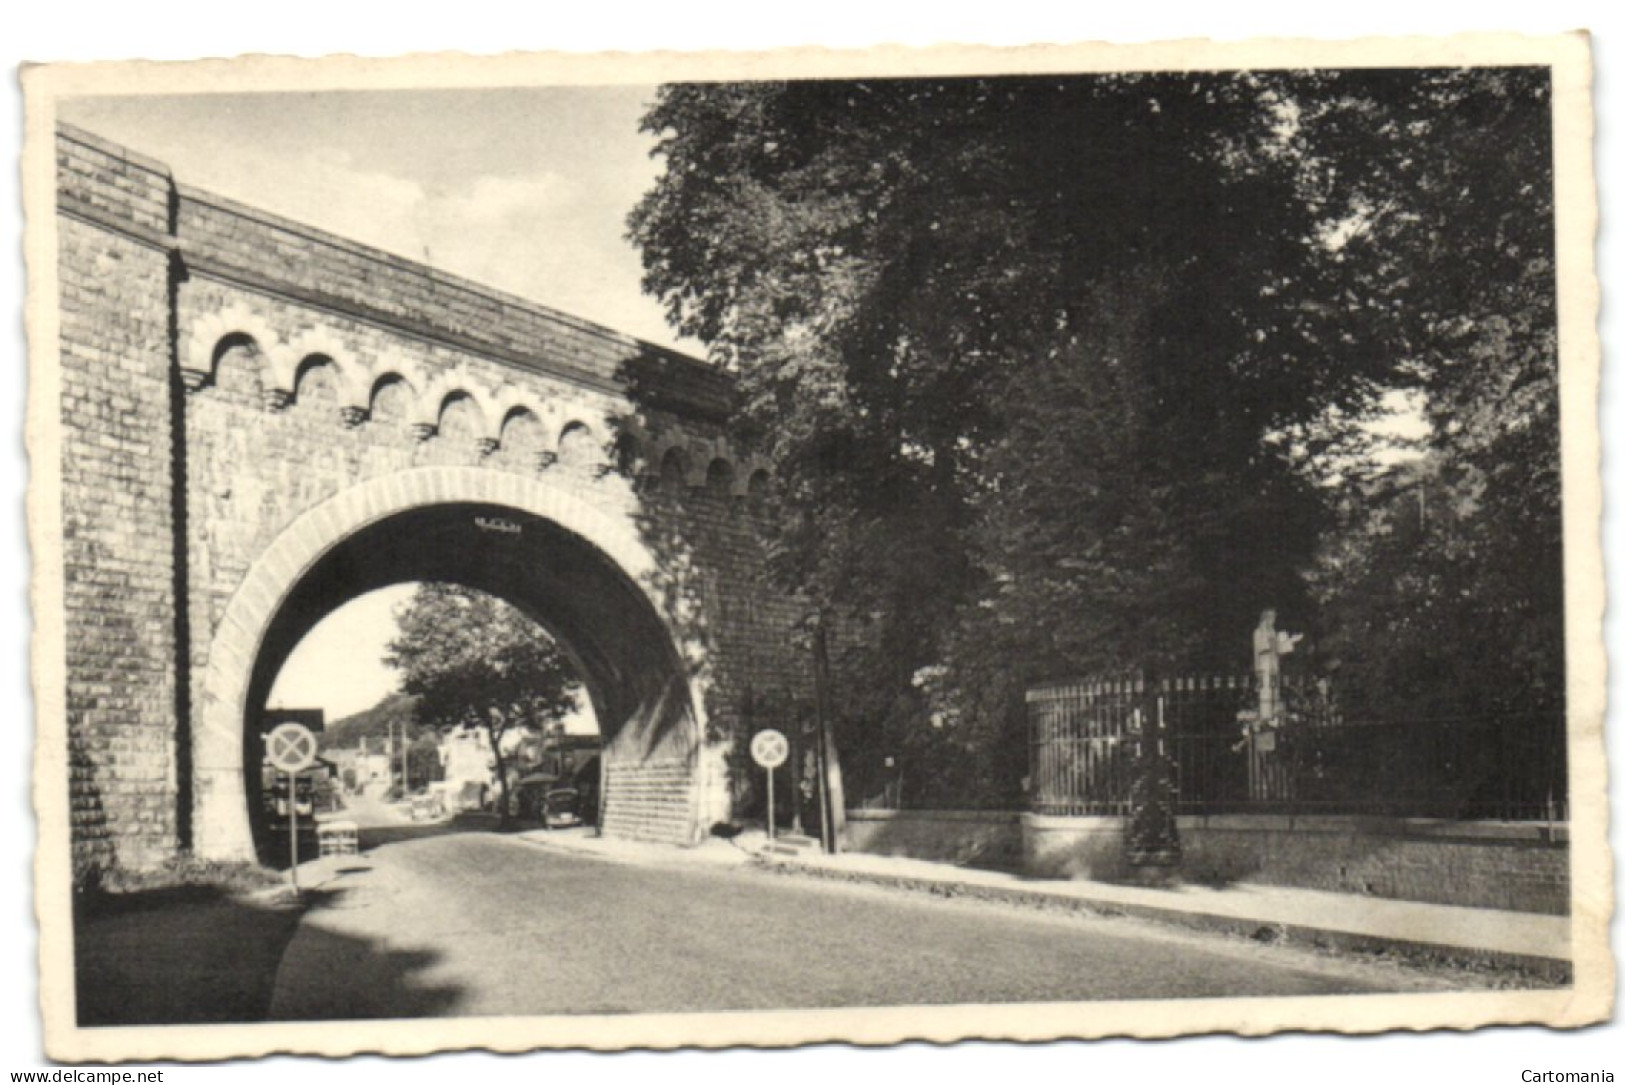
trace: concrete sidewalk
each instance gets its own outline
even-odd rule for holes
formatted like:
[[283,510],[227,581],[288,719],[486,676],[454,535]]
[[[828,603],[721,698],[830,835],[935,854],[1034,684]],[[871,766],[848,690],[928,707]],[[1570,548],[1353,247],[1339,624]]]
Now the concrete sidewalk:
[[748,832],[732,840],[710,839],[691,849],[595,837],[587,829],[520,834],[530,843],[611,860],[655,864],[744,866],[928,892],[939,895],[1124,916],[1247,937],[1352,951],[1393,953],[1431,962],[1515,969],[1554,983],[1572,980],[1571,931],[1569,917],[1441,905],[1264,885],[1144,887],[1076,880],[1050,880],[913,859],[857,853],[830,856],[812,849],[791,857],[768,853],[761,832]]

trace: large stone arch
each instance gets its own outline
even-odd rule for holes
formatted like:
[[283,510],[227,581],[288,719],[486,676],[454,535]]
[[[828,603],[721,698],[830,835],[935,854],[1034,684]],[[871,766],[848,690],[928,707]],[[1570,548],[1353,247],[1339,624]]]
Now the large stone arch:
[[[249,814],[244,735],[261,655],[280,613],[326,557],[363,533],[409,514],[445,507],[502,509],[546,523],[600,556],[630,585],[662,632],[671,651],[672,675],[648,710],[652,722],[681,717],[688,732],[686,763],[674,766],[668,758],[641,775],[633,771],[634,740],[606,752],[606,769],[624,768],[626,803],[646,809],[651,789],[687,788],[687,824],[665,826],[665,838],[696,840],[711,815],[721,769],[705,746],[705,649],[683,629],[684,615],[669,612],[670,587],[658,556],[646,545],[630,515],[607,510],[548,480],[478,467],[434,466],[400,471],[361,482],[310,508],[281,532],[251,565],[216,624],[207,659],[192,748],[194,851],[211,859],[251,859],[255,851]],[[616,803],[616,778],[612,771],[606,785],[606,802]]]

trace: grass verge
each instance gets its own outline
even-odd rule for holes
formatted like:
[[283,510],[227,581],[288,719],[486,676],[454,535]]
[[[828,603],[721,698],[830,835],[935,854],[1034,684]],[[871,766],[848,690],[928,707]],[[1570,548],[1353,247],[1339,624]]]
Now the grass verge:
[[263,1020],[269,1008],[277,969],[305,905],[273,890],[282,883],[277,874],[249,864],[223,864],[181,859],[150,872],[109,874],[95,887],[75,894],[75,963],[78,1023],[82,1026],[227,1023]]

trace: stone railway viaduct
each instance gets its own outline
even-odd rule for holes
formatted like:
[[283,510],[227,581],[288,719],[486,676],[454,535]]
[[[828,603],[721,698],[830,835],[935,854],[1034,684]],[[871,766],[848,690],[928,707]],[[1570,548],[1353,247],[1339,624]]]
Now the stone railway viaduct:
[[68,754],[75,872],[149,867],[183,851],[218,860],[255,855],[258,717],[278,670],[301,637],[334,608],[373,588],[414,579],[456,580],[507,597],[552,630],[580,666],[605,737],[605,832],[688,843],[731,814],[744,786],[741,739],[768,722],[760,707],[803,695],[805,664],[790,647],[798,606],[761,586],[756,520],[767,472],[727,431],[732,384],[717,369],[606,329],[178,183],[162,164],[65,125],[57,133],[61,524]]

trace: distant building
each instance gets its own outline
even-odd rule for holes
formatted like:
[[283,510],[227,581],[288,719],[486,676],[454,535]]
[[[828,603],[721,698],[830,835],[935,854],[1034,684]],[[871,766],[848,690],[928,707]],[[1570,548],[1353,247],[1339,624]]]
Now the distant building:
[[[353,768],[356,791],[387,791],[392,779],[394,761],[388,743],[382,751],[372,751],[367,737],[362,735],[360,749],[350,756],[348,767]],[[334,750],[328,756],[333,756],[343,751]]]
[[487,795],[495,783],[495,759],[491,751],[487,733],[482,729],[453,728],[440,738],[440,758],[444,773],[443,784],[446,793],[455,804],[463,806],[483,805]]
[[570,734],[551,731],[543,736],[535,736],[520,748],[522,756],[518,759],[526,774],[537,773],[560,778],[571,778],[593,758],[599,754],[601,747],[601,736],[594,734]]

